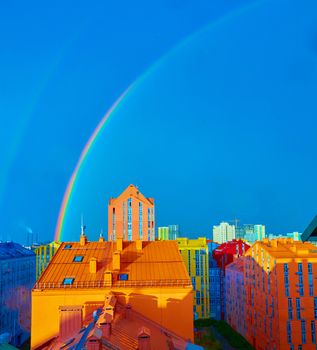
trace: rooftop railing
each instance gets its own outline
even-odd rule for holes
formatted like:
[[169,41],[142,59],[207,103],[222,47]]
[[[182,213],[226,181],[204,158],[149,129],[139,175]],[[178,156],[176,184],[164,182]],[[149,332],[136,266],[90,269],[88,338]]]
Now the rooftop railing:
[[122,281],[113,281],[112,283],[108,281],[75,281],[71,284],[64,284],[61,282],[54,283],[52,282],[39,282],[35,284],[34,289],[69,289],[69,288],[73,289],[100,288],[107,288],[112,287],[116,288],[141,287],[191,287],[192,285],[191,281],[187,279],[169,279],[167,280],[148,280],[142,281],[138,280]]

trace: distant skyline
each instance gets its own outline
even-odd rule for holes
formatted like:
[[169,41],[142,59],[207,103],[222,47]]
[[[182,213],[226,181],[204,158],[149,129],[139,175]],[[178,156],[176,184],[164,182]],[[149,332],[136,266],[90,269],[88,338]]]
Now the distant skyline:
[[212,235],[212,226],[238,217],[243,223],[265,224],[269,233],[302,232],[316,213],[315,199],[317,195],[315,176],[317,140],[315,136],[317,108],[315,101],[317,86],[317,3],[312,0],[305,0],[300,4],[294,0],[232,1],[225,2],[187,1],[181,2],[140,2],[113,4],[95,3],[88,8],[85,2],[44,4],[40,2],[20,3],[18,7],[5,3],[0,14],[0,31],[3,52],[0,56],[1,70],[0,99],[0,148],[0,239],[11,239],[25,244],[28,229],[32,229],[42,241],[52,240],[64,192],[77,161],[90,136],[106,112],[125,89],[134,81],[134,87],[113,114],[93,147],[82,168],[70,202],[64,225],[66,240],[77,239],[80,231],[80,216],[84,213],[88,237],[96,240],[101,229],[107,232],[107,206],[109,198],[116,196],[131,183],[139,186],[143,194],[156,200],[156,227],[179,223],[182,233],[192,236]]

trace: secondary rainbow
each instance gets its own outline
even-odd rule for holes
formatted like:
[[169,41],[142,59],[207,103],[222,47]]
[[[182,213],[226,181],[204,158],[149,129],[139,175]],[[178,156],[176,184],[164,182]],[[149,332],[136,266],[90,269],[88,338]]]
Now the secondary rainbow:
[[135,84],[131,84],[119,97],[114,103],[104,116],[97,126],[92,134],[89,139],[81,153],[79,159],[68,183],[66,190],[64,194],[62,203],[60,209],[54,237],[55,241],[60,241],[63,227],[64,220],[67,212],[69,202],[72,195],[73,189],[82,167],[89,153],[106,123],[110,117],[119,105],[126,96],[133,86]]

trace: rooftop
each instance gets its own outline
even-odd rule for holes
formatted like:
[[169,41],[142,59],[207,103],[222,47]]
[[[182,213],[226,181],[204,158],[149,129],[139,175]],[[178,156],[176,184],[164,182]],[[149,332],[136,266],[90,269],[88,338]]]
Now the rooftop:
[[[292,258],[303,257],[312,259],[315,258],[317,259],[317,247],[310,243],[306,242],[304,243],[300,241],[295,241],[291,238],[279,238],[270,240],[266,238],[261,241],[257,241],[252,247],[254,249],[263,249],[267,251],[270,255],[276,258]],[[252,253],[250,248],[249,255]]]
[[[95,288],[112,286],[113,287],[148,286],[186,286],[191,287],[191,282],[175,241],[160,241],[140,242],[142,241],[128,242],[120,240],[116,242],[86,242],[83,246],[78,242],[68,242],[62,243],[43,274],[34,288]],[[107,273],[111,276],[110,281],[104,278]]]
[[7,242],[5,243],[0,243],[0,260],[12,259],[17,258],[32,256],[35,256],[34,252],[21,246],[20,244],[12,242]]

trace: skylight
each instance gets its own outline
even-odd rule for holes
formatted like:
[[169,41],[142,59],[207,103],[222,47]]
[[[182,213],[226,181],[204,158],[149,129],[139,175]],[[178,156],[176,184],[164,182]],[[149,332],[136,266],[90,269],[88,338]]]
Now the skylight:
[[119,274],[119,280],[123,280],[124,281],[128,280],[128,274]]
[[83,260],[83,256],[76,256],[73,258],[73,262],[82,262]]
[[64,249],[71,249],[72,247],[72,245],[70,244],[66,244],[64,247]]
[[64,285],[72,285],[74,281],[74,278],[64,278],[63,282],[61,283]]

